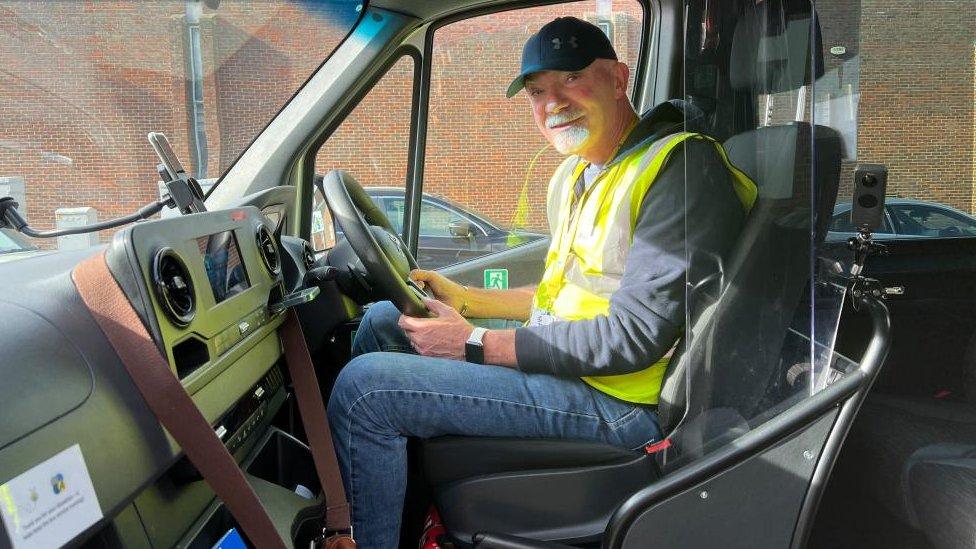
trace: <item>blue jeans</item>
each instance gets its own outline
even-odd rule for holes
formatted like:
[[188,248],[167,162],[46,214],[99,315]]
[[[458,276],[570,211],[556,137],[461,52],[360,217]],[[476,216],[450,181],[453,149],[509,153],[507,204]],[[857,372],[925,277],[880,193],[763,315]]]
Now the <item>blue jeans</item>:
[[449,435],[560,438],[599,441],[635,450],[662,437],[654,409],[632,405],[601,393],[578,379],[523,373],[515,369],[416,355],[397,323],[400,313],[391,302],[373,304],[363,319],[353,345],[354,358],[340,372],[328,404],[328,413],[345,486],[352,508],[354,538],[361,549],[397,547],[406,481],[406,437],[428,438]]

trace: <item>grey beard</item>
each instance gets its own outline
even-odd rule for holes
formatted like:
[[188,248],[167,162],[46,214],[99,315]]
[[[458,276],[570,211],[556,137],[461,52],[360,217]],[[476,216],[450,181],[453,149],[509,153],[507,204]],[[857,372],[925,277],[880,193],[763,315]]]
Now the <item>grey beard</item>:
[[588,128],[579,126],[574,126],[557,133],[553,139],[553,147],[561,154],[568,155],[577,152],[589,137],[590,133]]

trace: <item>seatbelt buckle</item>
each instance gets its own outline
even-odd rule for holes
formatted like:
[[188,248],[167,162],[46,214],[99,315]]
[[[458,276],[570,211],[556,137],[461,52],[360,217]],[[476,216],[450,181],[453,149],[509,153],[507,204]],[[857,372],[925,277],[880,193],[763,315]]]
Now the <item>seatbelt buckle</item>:
[[671,440],[668,438],[667,438],[655,443],[647,445],[644,449],[647,454],[652,455],[659,452],[667,449],[672,446]]

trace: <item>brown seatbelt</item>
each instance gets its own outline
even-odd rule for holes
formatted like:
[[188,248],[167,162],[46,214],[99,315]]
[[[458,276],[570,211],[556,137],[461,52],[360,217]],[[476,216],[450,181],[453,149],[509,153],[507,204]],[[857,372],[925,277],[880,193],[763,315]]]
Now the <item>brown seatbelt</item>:
[[[317,471],[325,496],[326,506],[325,528],[327,533],[351,533],[350,513],[330,430],[320,387],[300,323],[295,311],[290,309],[280,330],[281,338],[298,405]],[[326,538],[325,547],[356,547],[350,535],[339,534]]]
[[229,510],[251,542],[260,548],[285,548],[286,546],[240,468],[174,374],[109,270],[103,253],[82,262],[72,271],[72,278],[82,299],[120,358],[133,381],[154,414],[181,447],[207,483]]

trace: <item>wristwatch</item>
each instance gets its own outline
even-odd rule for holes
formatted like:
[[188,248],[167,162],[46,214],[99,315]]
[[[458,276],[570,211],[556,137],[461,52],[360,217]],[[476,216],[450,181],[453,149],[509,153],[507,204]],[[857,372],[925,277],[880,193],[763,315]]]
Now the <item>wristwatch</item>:
[[484,351],[482,339],[484,335],[488,330],[482,327],[475,327],[466,342],[465,347],[465,361],[478,364],[484,364]]

